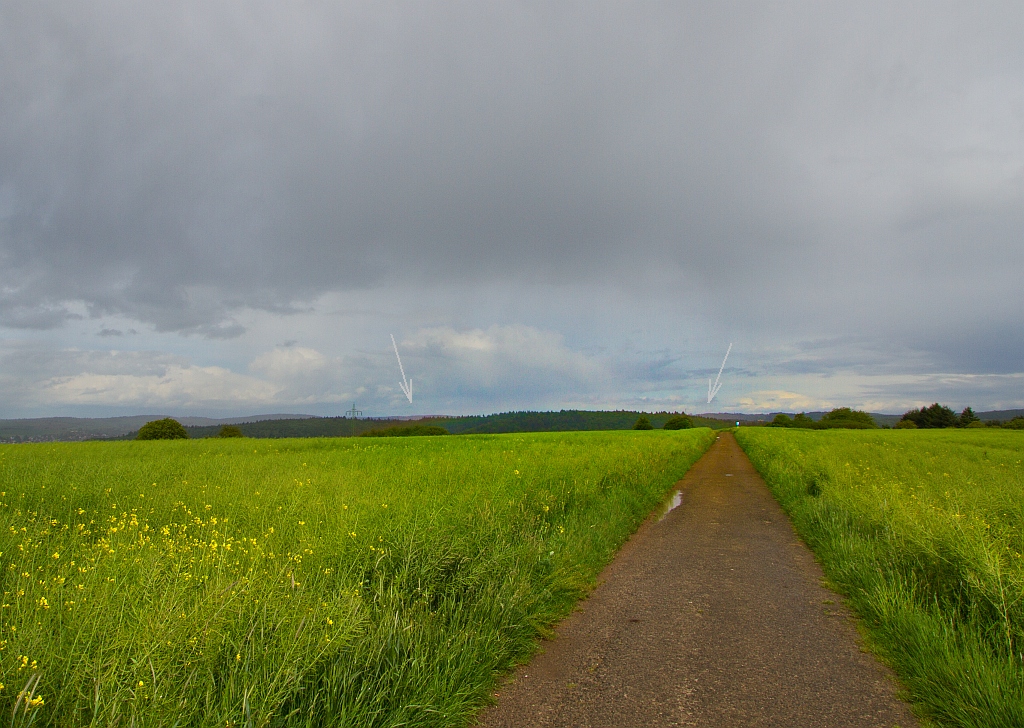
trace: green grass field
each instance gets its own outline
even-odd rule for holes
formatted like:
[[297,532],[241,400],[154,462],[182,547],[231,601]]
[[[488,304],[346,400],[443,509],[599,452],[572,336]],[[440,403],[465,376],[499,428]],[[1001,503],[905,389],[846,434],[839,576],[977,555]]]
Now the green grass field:
[[1024,432],[988,430],[858,431],[811,432],[741,427],[736,437],[791,517],[797,529],[822,561],[827,576],[864,619],[871,645],[896,669],[914,701],[939,725],[1019,728],[1024,722]]
[[587,591],[600,568],[714,438],[710,429],[669,432],[607,432],[394,439],[234,440],[0,445],[0,553],[4,595],[0,619],[0,701],[14,725],[231,726],[432,726],[465,724],[484,703],[498,675],[529,655],[537,638]]

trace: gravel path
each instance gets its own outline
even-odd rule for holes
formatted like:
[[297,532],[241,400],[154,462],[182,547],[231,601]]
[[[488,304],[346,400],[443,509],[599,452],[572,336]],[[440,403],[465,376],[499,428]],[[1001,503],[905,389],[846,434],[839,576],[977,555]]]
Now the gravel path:
[[557,630],[557,634],[530,663],[521,667],[499,693],[496,704],[482,713],[480,725],[488,728],[542,726],[588,727],[673,726],[777,726],[782,728],[918,726],[909,708],[895,697],[896,687],[888,671],[860,649],[857,631],[839,597],[821,586],[822,572],[732,435],[724,433],[678,485],[677,507],[645,523],[602,575],[601,584]]

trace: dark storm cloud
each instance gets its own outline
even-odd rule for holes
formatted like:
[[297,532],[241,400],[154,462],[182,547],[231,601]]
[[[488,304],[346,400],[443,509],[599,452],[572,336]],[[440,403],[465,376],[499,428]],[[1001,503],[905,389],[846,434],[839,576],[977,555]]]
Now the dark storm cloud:
[[[867,337],[922,347],[957,366],[1009,367],[1024,354],[1024,341],[1003,335],[998,352],[986,344],[1020,323],[1024,184],[1024,17],[1019,4],[683,4],[563,3],[369,4],[193,2],[143,5],[113,1],[82,4],[11,0],[0,7],[0,314],[5,325],[46,329],[71,316],[120,314],[168,330],[226,339],[244,332],[232,315],[244,306],[286,313],[329,290],[443,286],[469,280],[592,285],[597,306],[602,285],[642,286],[671,280],[680,297],[734,330],[771,334]],[[981,332],[964,350],[948,345],[966,331]]]

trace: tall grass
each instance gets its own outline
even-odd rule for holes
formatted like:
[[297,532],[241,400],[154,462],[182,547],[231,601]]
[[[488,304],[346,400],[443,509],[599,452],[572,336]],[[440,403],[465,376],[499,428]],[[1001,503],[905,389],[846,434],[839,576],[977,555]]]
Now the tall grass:
[[534,641],[588,589],[598,571],[673,483],[712,442],[710,430],[667,432],[588,433],[362,440],[228,440],[20,445],[0,446],[0,562],[4,595],[0,615],[0,698],[13,725],[256,726],[435,726],[464,724],[483,703],[498,674],[529,655]]
[[873,646],[894,666],[912,697],[939,725],[1024,727],[1024,436],[1017,432],[976,430],[853,432],[807,432],[749,428],[738,431],[738,440],[792,518],[797,529],[820,558],[829,579],[845,594],[865,621]]

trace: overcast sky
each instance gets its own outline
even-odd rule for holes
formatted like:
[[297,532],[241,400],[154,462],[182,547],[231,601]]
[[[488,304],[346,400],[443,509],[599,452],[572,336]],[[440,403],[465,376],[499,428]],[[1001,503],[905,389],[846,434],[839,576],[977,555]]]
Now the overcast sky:
[[[978,410],[1024,407],[1024,4],[1006,3],[454,2],[432,3],[186,0],[175,2],[4,0],[0,11],[0,417],[157,413],[225,416],[273,412],[339,414],[354,403],[367,414],[483,413],[516,409],[623,408],[750,412],[855,407],[894,413],[935,401]],[[412,405],[403,397],[391,333],[414,385]],[[709,406],[706,387],[732,343],[720,393]]]

